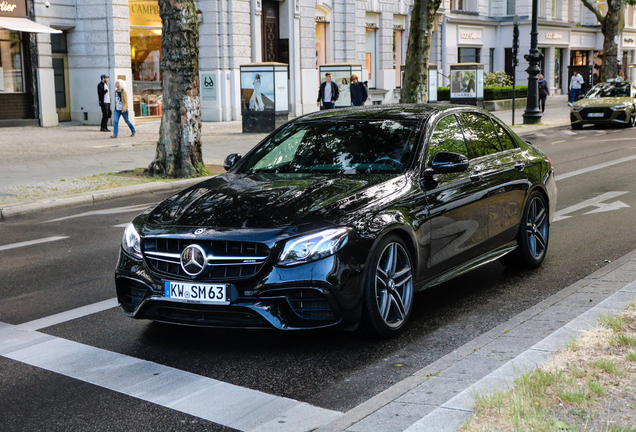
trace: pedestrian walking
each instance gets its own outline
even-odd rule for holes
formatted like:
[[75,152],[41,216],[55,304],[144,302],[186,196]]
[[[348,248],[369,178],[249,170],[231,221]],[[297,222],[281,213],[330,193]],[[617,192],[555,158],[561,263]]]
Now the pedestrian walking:
[[368,91],[365,84],[358,81],[358,76],[354,74],[350,78],[350,90],[352,105],[355,106],[361,106],[365,103],[368,98]]
[[545,110],[545,106],[547,97],[550,95],[548,83],[543,74],[539,74],[538,78],[539,104],[542,112],[546,111]]
[[569,105],[572,106],[573,102],[579,99],[581,91],[581,86],[584,82],[583,78],[579,75],[578,71],[574,70],[571,78],[569,86],[570,92],[570,100]]
[[101,80],[97,87],[98,96],[99,100],[99,104],[102,112],[102,117],[100,131],[105,132],[109,132],[107,125],[108,120],[111,115],[110,103],[111,105],[110,95],[108,85],[109,76],[103,74],[101,76]]
[[625,81],[625,76],[623,71],[622,70],[618,72],[618,75],[616,81],[622,82]]
[[121,80],[117,80],[115,83],[116,92],[115,93],[115,107],[113,121],[113,135],[111,135],[111,138],[117,138],[118,134],[118,124],[121,115],[127,124],[131,131],[131,136],[135,136],[136,131],[133,125],[129,120],[128,115],[128,99],[127,94],[125,90],[125,81]]
[[339,94],[338,86],[332,82],[332,75],[329,71],[326,74],[326,81],[322,83],[319,89],[318,99],[317,101],[319,108],[322,102],[322,109],[329,109],[334,108],[336,100],[338,100]]

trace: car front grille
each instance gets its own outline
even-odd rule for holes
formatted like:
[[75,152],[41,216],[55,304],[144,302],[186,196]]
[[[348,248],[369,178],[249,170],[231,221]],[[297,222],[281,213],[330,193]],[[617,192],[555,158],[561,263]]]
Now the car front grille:
[[[263,266],[269,255],[270,251],[266,244],[251,242],[204,240],[179,239],[171,238],[145,238],[142,243],[145,262],[151,270],[162,275],[205,281],[216,281],[232,279],[244,279],[255,275]],[[200,245],[207,255],[207,265],[202,273],[194,277],[187,274],[181,266],[181,254],[185,248],[192,244]]]
[[[600,120],[607,119],[611,118],[611,117],[614,112],[611,108],[602,108],[585,108],[579,111],[580,114],[583,120]],[[588,117],[588,113],[602,113],[604,117]]]
[[289,292],[286,297],[293,311],[300,317],[306,319],[332,320],[336,318],[336,314],[323,294],[319,290],[311,289],[297,289]]

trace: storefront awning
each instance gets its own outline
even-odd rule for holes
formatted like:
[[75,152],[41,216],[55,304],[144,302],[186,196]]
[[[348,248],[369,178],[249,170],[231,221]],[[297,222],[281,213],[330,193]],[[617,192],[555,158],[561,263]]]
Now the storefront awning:
[[26,18],[4,17],[0,17],[0,28],[9,30],[33,33],[62,33],[62,31],[35,22]]

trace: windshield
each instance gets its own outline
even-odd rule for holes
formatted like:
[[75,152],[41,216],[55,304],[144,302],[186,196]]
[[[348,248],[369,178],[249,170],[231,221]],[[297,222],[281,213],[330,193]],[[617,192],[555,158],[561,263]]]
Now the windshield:
[[246,173],[266,172],[283,173],[335,173],[354,174],[363,172],[370,173],[400,173],[406,168],[414,152],[418,123],[413,121],[391,120],[349,120],[327,121],[323,120],[319,122],[302,122],[290,124],[279,131],[258,148],[250,158],[242,166],[239,172]]
[[630,97],[630,83],[601,83],[594,87],[590,91],[586,96],[586,98],[593,98],[616,97]]

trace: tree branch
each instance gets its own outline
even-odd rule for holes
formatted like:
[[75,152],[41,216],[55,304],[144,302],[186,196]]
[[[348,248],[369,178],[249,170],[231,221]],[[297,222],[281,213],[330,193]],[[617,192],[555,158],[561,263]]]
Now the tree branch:
[[581,0],[584,6],[585,6],[593,13],[594,13],[600,23],[603,24],[605,18],[597,7],[594,3],[593,0]]

